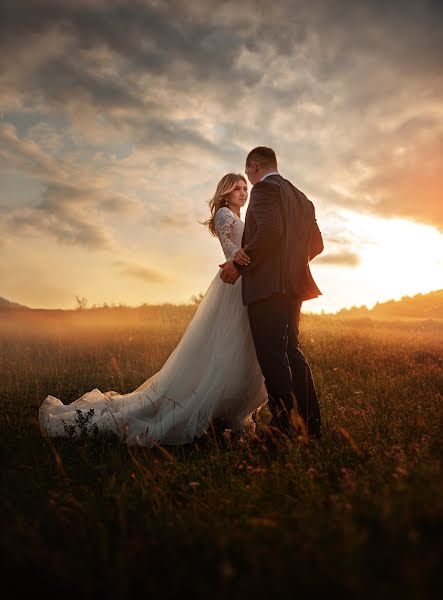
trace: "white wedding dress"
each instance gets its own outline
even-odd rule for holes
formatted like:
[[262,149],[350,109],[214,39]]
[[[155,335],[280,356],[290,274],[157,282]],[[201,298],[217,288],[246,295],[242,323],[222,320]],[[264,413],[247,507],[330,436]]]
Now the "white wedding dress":
[[[251,415],[268,401],[262,373],[257,360],[246,309],[241,299],[241,276],[234,285],[222,283],[218,271],[179,343],[160,370],[132,392],[123,395],[113,391],[102,392],[96,388],[66,406],[54,396],[48,395],[39,409],[40,430],[44,436],[59,437],[77,436],[85,432],[92,435],[94,430],[112,432],[131,445],[153,446],[157,443],[175,445],[188,443],[207,432],[213,418],[221,418],[230,429],[252,432],[256,429]],[[218,209],[215,218],[215,226],[226,260],[230,260],[241,245],[244,222],[227,207]],[[86,426],[81,424],[86,417]]]

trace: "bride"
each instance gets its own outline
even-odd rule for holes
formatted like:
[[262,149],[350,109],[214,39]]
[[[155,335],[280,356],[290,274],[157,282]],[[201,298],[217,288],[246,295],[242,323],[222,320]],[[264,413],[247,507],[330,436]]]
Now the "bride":
[[[161,369],[131,393],[121,394],[114,391],[101,392],[97,387],[66,406],[56,397],[48,395],[39,409],[40,430],[44,436],[59,437],[78,436],[85,431],[84,423],[88,424],[87,432],[107,431],[115,433],[129,445],[153,446],[158,443],[173,445],[188,443],[206,432],[214,418],[220,418],[230,429],[253,433],[256,427],[251,415],[267,403],[267,394],[262,373],[257,360],[246,309],[241,299],[241,277],[232,285],[225,285],[217,272],[180,341]],[[247,198],[247,181],[241,174],[228,173],[219,181],[214,197],[210,200],[211,218],[204,223],[220,241],[226,260],[231,260],[241,245],[244,223],[239,216]]]

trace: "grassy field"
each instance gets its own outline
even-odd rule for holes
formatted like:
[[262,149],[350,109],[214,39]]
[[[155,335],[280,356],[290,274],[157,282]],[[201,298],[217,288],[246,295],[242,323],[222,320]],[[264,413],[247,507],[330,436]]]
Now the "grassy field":
[[[353,598],[433,598],[439,596],[442,548],[441,411],[443,372],[442,322],[407,320],[393,322],[306,315],[302,318],[302,345],[314,373],[322,407],[324,438],[319,446],[301,439],[282,447],[278,456],[271,456],[257,440],[230,440],[212,432],[194,443],[180,447],[129,448],[114,438],[48,440],[41,437],[37,417],[38,407],[49,393],[68,403],[93,388],[129,393],[162,366],[190,321],[196,306],[169,306],[68,311],[16,311],[0,313],[0,439],[2,458],[2,591],[14,596],[27,589],[81,598],[126,597],[141,590],[146,596],[208,598],[243,597],[293,597],[334,593]],[[258,416],[263,426],[268,416],[266,408]]]

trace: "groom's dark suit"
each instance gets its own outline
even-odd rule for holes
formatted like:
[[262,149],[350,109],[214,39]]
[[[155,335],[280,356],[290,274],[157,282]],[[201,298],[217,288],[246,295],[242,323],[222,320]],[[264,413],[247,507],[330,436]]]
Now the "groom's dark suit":
[[299,321],[302,301],[322,295],[309,270],[309,260],[323,251],[323,240],[315,218],[315,210],[311,201],[298,189],[278,174],[272,174],[253,186],[246,216],[242,247],[251,260],[250,265],[233,264],[242,275],[242,292],[244,304],[248,306],[248,314],[258,360],[265,378],[272,418],[271,424],[286,432],[290,428],[289,413],[293,405],[293,392],[297,401],[298,412],[304,420],[311,435],[320,436],[320,415],[318,402],[310,368],[299,347]]

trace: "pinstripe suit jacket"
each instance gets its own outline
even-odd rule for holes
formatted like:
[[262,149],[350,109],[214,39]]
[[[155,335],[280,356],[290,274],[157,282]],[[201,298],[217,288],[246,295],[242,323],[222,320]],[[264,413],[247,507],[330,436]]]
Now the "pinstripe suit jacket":
[[287,180],[279,175],[271,175],[253,186],[246,216],[242,243],[242,247],[251,259],[250,265],[234,264],[242,276],[242,297],[245,305],[267,298],[276,293],[285,293],[303,300],[314,298],[322,294],[310,273],[309,260],[324,249],[322,237],[316,221],[314,205],[305,195]]

